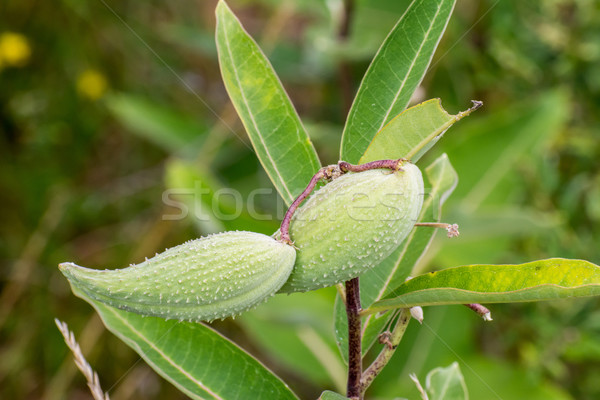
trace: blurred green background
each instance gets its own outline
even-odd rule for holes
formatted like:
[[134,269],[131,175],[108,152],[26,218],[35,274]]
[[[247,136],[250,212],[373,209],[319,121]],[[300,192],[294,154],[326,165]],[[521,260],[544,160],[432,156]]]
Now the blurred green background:
[[[200,235],[220,230],[243,229],[273,233],[284,210],[253,153],[221,82],[214,42],[214,1],[60,1],[8,0],[0,2],[0,272],[0,399],[76,399],[90,397],[53,320],[56,316],[69,324],[112,399],[178,399],[186,397],[151,371],[134,352],[107,332],[87,304],[73,296],[56,265],[69,260],[89,267],[118,268]],[[473,263],[517,263],[547,257],[583,258],[600,265],[600,3],[594,0],[481,1],[460,0],[415,102],[439,96],[451,114],[469,108],[471,99],[483,100],[484,107],[452,128],[419,165],[423,166],[445,151],[459,173],[460,183],[444,209],[444,221],[460,223],[462,236],[449,242],[440,235],[419,267],[420,271]],[[415,372],[422,380],[430,369],[459,361],[473,399],[600,399],[600,301],[585,300],[492,306],[494,322],[485,324],[461,307],[427,308],[424,326],[412,325],[392,362],[368,392],[373,399],[419,398],[407,374]],[[340,35],[343,0],[229,0],[231,6],[271,60],[317,147],[323,164],[337,162],[339,140],[348,107],[373,54],[409,2],[394,0],[355,0],[347,37]],[[304,295],[280,296],[239,319],[215,323],[215,327],[253,353],[286,380],[304,398],[316,398],[322,389],[344,386],[344,371],[332,338],[333,290],[323,290]],[[244,207],[240,207],[229,188],[240,194]],[[253,210],[245,206],[249,197],[256,199]],[[189,216],[179,218],[185,204]]]

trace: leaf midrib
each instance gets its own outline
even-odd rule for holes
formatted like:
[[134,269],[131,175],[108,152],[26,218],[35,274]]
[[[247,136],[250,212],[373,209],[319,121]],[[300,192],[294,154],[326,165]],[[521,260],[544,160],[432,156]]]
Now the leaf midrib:
[[[169,364],[181,373],[193,383],[203,390],[205,391],[219,400],[223,400],[223,398],[215,393],[206,386],[197,380],[178,364],[176,363],[145,336],[114,310],[110,307],[106,308],[133,333],[151,348],[155,351]],[[156,369],[163,370],[162,368],[152,361],[151,357],[146,357],[147,362],[154,365]],[[140,354],[148,355],[139,347],[136,342],[136,347],[138,347]]]
[[423,39],[412,61],[399,89],[398,89],[393,101],[390,106],[386,112],[384,117],[381,122],[377,132],[381,130],[385,125],[388,118],[392,110],[410,75],[416,63],[416,61],[419,57],[425,44],[428,40],[436,21],[442,7],[443,2],[439,2],[435,15],[432,19],[428,29],[425,34]]
[[[235,64],[233,55],[229,43],[227,29],[223,29],[225,40],[225,46],[233,66],[232,69],[244,104],[248,112],[248,114],[262,146],[264,152],[268,158],[271,164],[271,168],[265,168],[265,170],[271,179],[273,180],[272,171],[269,170],[273,168],[281,187],[285,190],[287,197],[286,202],[290,202],[294,200],[294,197],[280,173],[278,169],[273,167],[276,163],[271,154],[268,147],[264,141],[257,124],[252,113],[240,80]],[[249,134],[250,141],[253,141],[253,137]]]

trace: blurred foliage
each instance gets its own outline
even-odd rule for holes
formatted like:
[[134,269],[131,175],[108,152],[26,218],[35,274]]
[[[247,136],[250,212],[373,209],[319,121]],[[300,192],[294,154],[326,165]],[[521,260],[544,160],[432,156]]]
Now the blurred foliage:
[[[89,395],[53,322],[54,316],[68,322],[112,399],[185,398],[174,388],[160,379],[125,345],[107,333],[88,305],[74,297],[55,266],[64,260],[97,267],[120,267],[199,235],[224,228],[274,232],[283,213],[283,204],[272,189],[226,96],[218,68],[214,42],[214,1],[153,2],[105,2],[6,0],[0,4],[0,202],[3,211],[0,226],[0,398],[77,399]],[[445,207],[445,215],[462,226],[463,240],[436,242],[421,268],[425,270],[475,262],[514,263],[555,256],[581,258],[600,263],[600,75],[600,4],[593,0],[482,1],[460,0],[416,101],[439,96],[450,113],[465,109],[471,99],[482,100],[484,107],[452,128],[423,162],[447,151],[462,180]],[[424,376],[433,368],[459,362],[472,398],[571,399],[600,398],[600,307],[597,299],[493,307],[494,323],[483,325],[466,310],[455,307],[425,308],[425,326],[411,325],[390,367],[376,380],[369,394],[385,400],[402,392],[405,397],[419,398],[408,373]],[[230,0],[232,7],[268,55],[307,127],[323,163],[337,162],[338,144],[347,107],[373,54],[409,1],[356,0],[348,40],[339,40],[342,0]],[[324,386],[336,391],[341,382],[337,361],[327,360],[335,351],[331,329],[333,290],[325,290],[304,295],[280,296],[240,320],[227,320],[214,326],[258,356],[306,398],[316,398]],[[238,212],[221,189],[234,188],[245,200],[261,187],[254,209]],[[292,358],[285,347],[287,343],[307,347]],[[188,205],[188,218],[178,218],[182,204]],[[277,341],[269,341],[267,326],[277,333]],[[267,218],[257,221],[248,216],[256,211]],[[181,190],[172,197],[163,197],[166,189]]]

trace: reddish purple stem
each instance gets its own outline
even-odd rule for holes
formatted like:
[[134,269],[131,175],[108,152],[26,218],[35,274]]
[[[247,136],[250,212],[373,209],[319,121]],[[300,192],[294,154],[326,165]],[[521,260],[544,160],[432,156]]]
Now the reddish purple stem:
[[489,309],[482,305],[477,303],[472,303],[468,304],[463,304],[470,309],[475,312],[486,321],[490,321],[492,320],[491,315],[491,313]]
[[348,323],[348,369],[347,392],[347,397],[351,399],[362,399],[361,395],[362,363],[361,336],[361,321],[360,314],[361,308],[359,282],[359,278],[357,277],[345,282],[346,292],[346,308]]
[[292,242],[289,233],[289,227],[294,213],[297,209],[302,201],[309,196],[319,181],[326,176],[325,169],[320,169],[312,178],[305,190],[295,199],[288,209],[283,219],[280,230],[281,234],[281,241],[288,244],[292,244]]
[[350,164],[344,161],[340,161],[338,164],[341,171],[344,172],[362,172],[367,170],[384,168],[387,169],[391,169],[396,171],[401,170],[401,166],[403,162],[408,161],[405,159],[398,159],[394,160],[379,160],[366,163],[365,164],[355,165]]

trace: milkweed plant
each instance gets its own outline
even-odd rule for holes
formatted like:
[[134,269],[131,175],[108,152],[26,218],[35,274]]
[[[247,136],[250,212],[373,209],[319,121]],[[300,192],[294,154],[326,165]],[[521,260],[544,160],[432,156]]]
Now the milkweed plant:
[[[248,231],[222,232],[189,241],[127,268],[112,270],[88,269],[67,261],[59,266],[75,294],[92,305],[110,331],[137,352],[154,370],[192,399],[298,399],[290,387],[252,355],[210,327],[210,321],[233,317],[258,306],[274,296],[337,286],[337,298],[333,311],[334,337],[346,370],[346,379],[323,391],[319,399],[364,399],[372,382],[387,365],[401,341],[411,319],[423,322],[423,306],[464,305],[489,322],[492,314],[484,304],[537,301],[600,295],[600,268],[588,261],[554,258],[513,265],[469,265],[452,267],[426,274],[414,274],[416,263],[426,252],[438,228],[444,229],[449,237],[459,236],[458,224],[440,221],[441,207],[459,181],[448,155],[443,154],[425,166],[419,161],[453,124],[483,105],[478,101],[454,116],[445,111],[437,98],[407,108],[429,65],[455,6],[455,0],[413,1],[385,39],[366,72],[351,107],[341,137],[339,163],[322,166],[306,130],[269,61],[223,0],[216,8],[216,41],[223,82],[263,167],[288,208],[279,230],[270,236]],[[457,363],[430,371],[424,388],[416,376],[411,375],[423,399],[468,399],[467,388]],[[65,324],[57,321],[96,398],[107,398]]]

